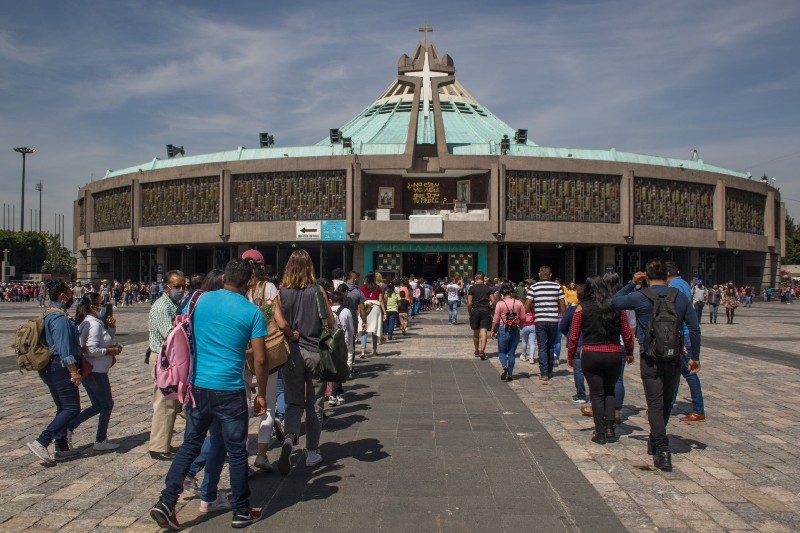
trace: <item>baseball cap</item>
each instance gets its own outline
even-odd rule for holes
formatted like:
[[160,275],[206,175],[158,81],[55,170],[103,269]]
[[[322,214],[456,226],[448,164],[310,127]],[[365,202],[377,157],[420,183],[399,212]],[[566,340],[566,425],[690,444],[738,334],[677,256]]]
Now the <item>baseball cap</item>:
[[262,254],[258,251],[254,249],[250,249],[243,253],[242,258],[244,260],[251,260],[255,262],[260,264],[264,264],[264,259]]

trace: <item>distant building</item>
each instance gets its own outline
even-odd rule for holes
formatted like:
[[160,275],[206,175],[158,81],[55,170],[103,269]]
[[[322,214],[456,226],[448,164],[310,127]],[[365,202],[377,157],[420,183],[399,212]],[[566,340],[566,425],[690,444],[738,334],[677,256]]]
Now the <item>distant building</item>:
[[[758,287],[777,283],[779,258],[784,252],[784,206],[776,189],[743,173],[705,164],[701,159],[682,160],[615,151],[544,147],[529,140],[525,129],[515,130],[474,99],[456,79],[453,60],[426,41],[398,61],[398,76],[381,96],[350,121],[313,146],[287,147],[262,142],[265,147],[161,159],[114,172],[81,188],[75,206],[75,240],[79,279],[111,278],[150,281],[172,268],[201,273],[220,266],[249,247],[258,247],[273,270],[280,272],[294,247],[308,248],[318,272],[326,275],[336,267],[441,277],[456,269],[468,276],[478,270],[517,280],[529,278],[543,263],[551,266],[558,278],[582,280],[591,274],[614,270],[628,278],[654,256],[676,260],[687,277],[696,277],[707,282],[729,280]],[[326,133],[332,125],[319,124]]]

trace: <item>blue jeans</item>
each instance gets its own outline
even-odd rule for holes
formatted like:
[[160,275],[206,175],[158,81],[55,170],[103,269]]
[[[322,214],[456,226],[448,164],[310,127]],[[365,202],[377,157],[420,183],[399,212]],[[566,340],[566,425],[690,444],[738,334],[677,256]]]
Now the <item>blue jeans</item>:
[[386,332],[389,337],[393,335],[396,324],[398,320],[399,315],[397,311],[388,311],[387,314],[386,324],[387,322]]
[[201,487],[201,500],[208,502],[212,502],[216,500],[217,496],[217,489],[226,454],[226,452],[219,422],[215,420],[209,429],[209,434],[205,439],[202,445],[200,454],[190,466],[187,476],[196,477],[200,470],[206,468]]
[[498,358],[502,367],[507,368],[509,377],[513,372],[515,361],[515,351],[520,340],[520,330],[517,326],[507,331],[505,327],[501,325],[498,329]]
[[576,353],[573,363],[573,375],[576,392],[578,399],[587,400],[586,391],[586,385],[581,362],[580,353]]
[[552,373],[553,369],[555,344],[560,336],[557,322],[541,322],[535,324],[536,333],[539,357],[540,375],[546,375]]
[[[361,334],[361,349],[365,351],[367,343],[367,338],[370,333],[364,330]],[[373,351],[377,351],[378,341],[378,336],[373,333],[372,338]]]
[[624,351],[621,355],[621,365],[620,374],[618,379],[615,385],[616,410],[621,410],[623,405],[625,395],[624,376],[624,372],[627,361]]
[[448,314],[450,322],[456,322],[458,314],[458,300],[448,301],[448,309],[449,313]]
[[535,328],[534,324],[529,326],[526,326],[521,329],[520,340],[522,345],[521,350],[523,355],[528,355],[532,362],[535,356],[536,338]]
[[710,322],[716,322],[718,317],[719,304],[709,304],[710,309],[709,312]]
[[286,409],[286,404],[284,392],[284,384],[282,376],[282,369],[278,370],[277,394],[277,398],[276,411],[275,418],[276,418],[282,421],[284,420]]
[[81,424],[95,415],[100,414],[98,424],[95,441],[97,444],[106,440],[109,423],[114,404],[108,374],[93,372],[81,381],[91,402],[91,406],[82,410],[79,415],[71,420],[68,426],[69,431],[73,431]]
[[[234,510],[244,512],[250,508],[249,498],[247,438],[248,432],[248,408],[245,390],[227,391],[198,388],[192,389],[197,406],[186,405],[186,426],[183,445],[179,448],[166,477],[165,488],[161,494],[161,500],[171,508],[175,506],[183,489],[183,484],[192,463],[200,454],[206,435],[215,420],[219,423],[222,440],[229,457],[229,465],[232,495],[231,501]],[[212,472],[211,465],[207,464],[207,471]]]
[[[698,414],[704,414],[704,401],[699,376],[696,374],[691,374],[688,367],[688,363],[691,358],[691,343],[688,334],[684,337],[684,345],[687,349],[687,355],[682,356],[681,372],[689,387],[692,401],[693,411]],[[672,405],[676,403],[680,384],[680,380],[676,387]]]
[[55,440],[55,447],[57,451],[68,451],[67,436],[67,431],[69,423],[80,414],[80,396],[78,387],[71,382],[68,369],[62,366],[59,360],[55,360],[46,368],[38,371],[41,380],[47,385],[56,407],[56,416],[36,440],[45,447]]

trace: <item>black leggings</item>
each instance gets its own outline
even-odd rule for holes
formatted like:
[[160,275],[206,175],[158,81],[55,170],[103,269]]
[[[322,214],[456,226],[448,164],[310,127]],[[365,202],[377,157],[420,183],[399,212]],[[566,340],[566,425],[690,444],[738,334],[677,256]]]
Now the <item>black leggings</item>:
[[615,407],[615,384],[619,378],[622,366],[620,352],[596,352],[585,349],[581,352],[581,367],[590,389],[590,397],[596,433],[605,433],[606,427],[606,421],[614,421]]
[[735,308],[726,308],[726,312],[728,323],[733,323],[734,318]]

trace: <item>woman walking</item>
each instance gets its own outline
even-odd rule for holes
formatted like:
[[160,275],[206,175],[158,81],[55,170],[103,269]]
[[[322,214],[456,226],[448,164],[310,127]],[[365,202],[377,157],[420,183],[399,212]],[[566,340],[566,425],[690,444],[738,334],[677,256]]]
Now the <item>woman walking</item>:
[[589,386],[595,429],[592,441],[598,444],[604,444],[608,441],[616,440],[614,415],[615,411],[615,386],[621,373],[621,348],[619,340],[622,335],[628,364],[633,363],[633,344],[631,331],[625,314],[612,311],[609,306],[611,295],[607,285],[599,275],[588,278],[584,286],[584,294],[572,320],[568,342],[568,366],[572,369],[579,339],[582,335],[581,362],[582,369]]
[[82,410],[68,425],[68,442],[72,447],[72,434],[79,425],[94,416],[99,414],[98,424],[93,451],[109,451],[117,449],[121,445],[107,441],[107,432],[114,403],[108,373],[115,362],[115,358],[123,348],[113,342],[116,331],[114,316],[106,316],[107,307],[102,303],[101,296],[96,293],[89,293],[84,297],[76,315],[76,319],[83,358],[82,367],[82,384],[91,402],[91,406]]
[[513,372],[515,360],[515,351],[520,339],[520,325],[524,319],[525,310],[521,301],[515,298],[515,288],[511,283],[507,282],[501,286],[502,299],[496,304],[492,326],[492,338],[498,340],[498,357],[502,367],[501,379],[509,382],[513,380]]
[[326,383],[320,380],[316,370],[320,359],[318,346],[323,327],[318,298],[322,299],[328,328],[333,330],[335,322],[327,297],[317,285],[312,261],[306,250],[300,249],[292,253],[287,263],[279,294],[282,314],[294,334],[289,343],[290,350],[289,361],[282,369],[287,407],[285,422],[286,436],[282,445],[277,467],[282,476],[288,475],[291,467],[290,458],[293,447],[297,444],[301,428],[301,420],[304,410],[306,417],[306,465],[312,467],[322,462],[319,446]]
[[378,355],[377,347],[378,341],[382,334],[382,324],[385,313],[385,309],[381,296],[381,288],[377,285],[375,274],[371,272],[366,275],[365,282],[360,289],[366,299],[363,307],[360,311],[359,322],[359,329],[361,337],[361,350],[360,359],[366,359],[366,353],[367,335],[372,332],[373,355]]
[[731,280],[728,284],[724,291],[723,290],[722,305],[725,307],[728,324],[734,324],[734,315],[735,311],[738,306],[738,301],[739,293]]
[[383,301],[386,312],[387,334],[388,340],[392,340],[394,331],[398,321],[400,296],[396,291],[393,283],[389,281],[386,285],[383,295]]

